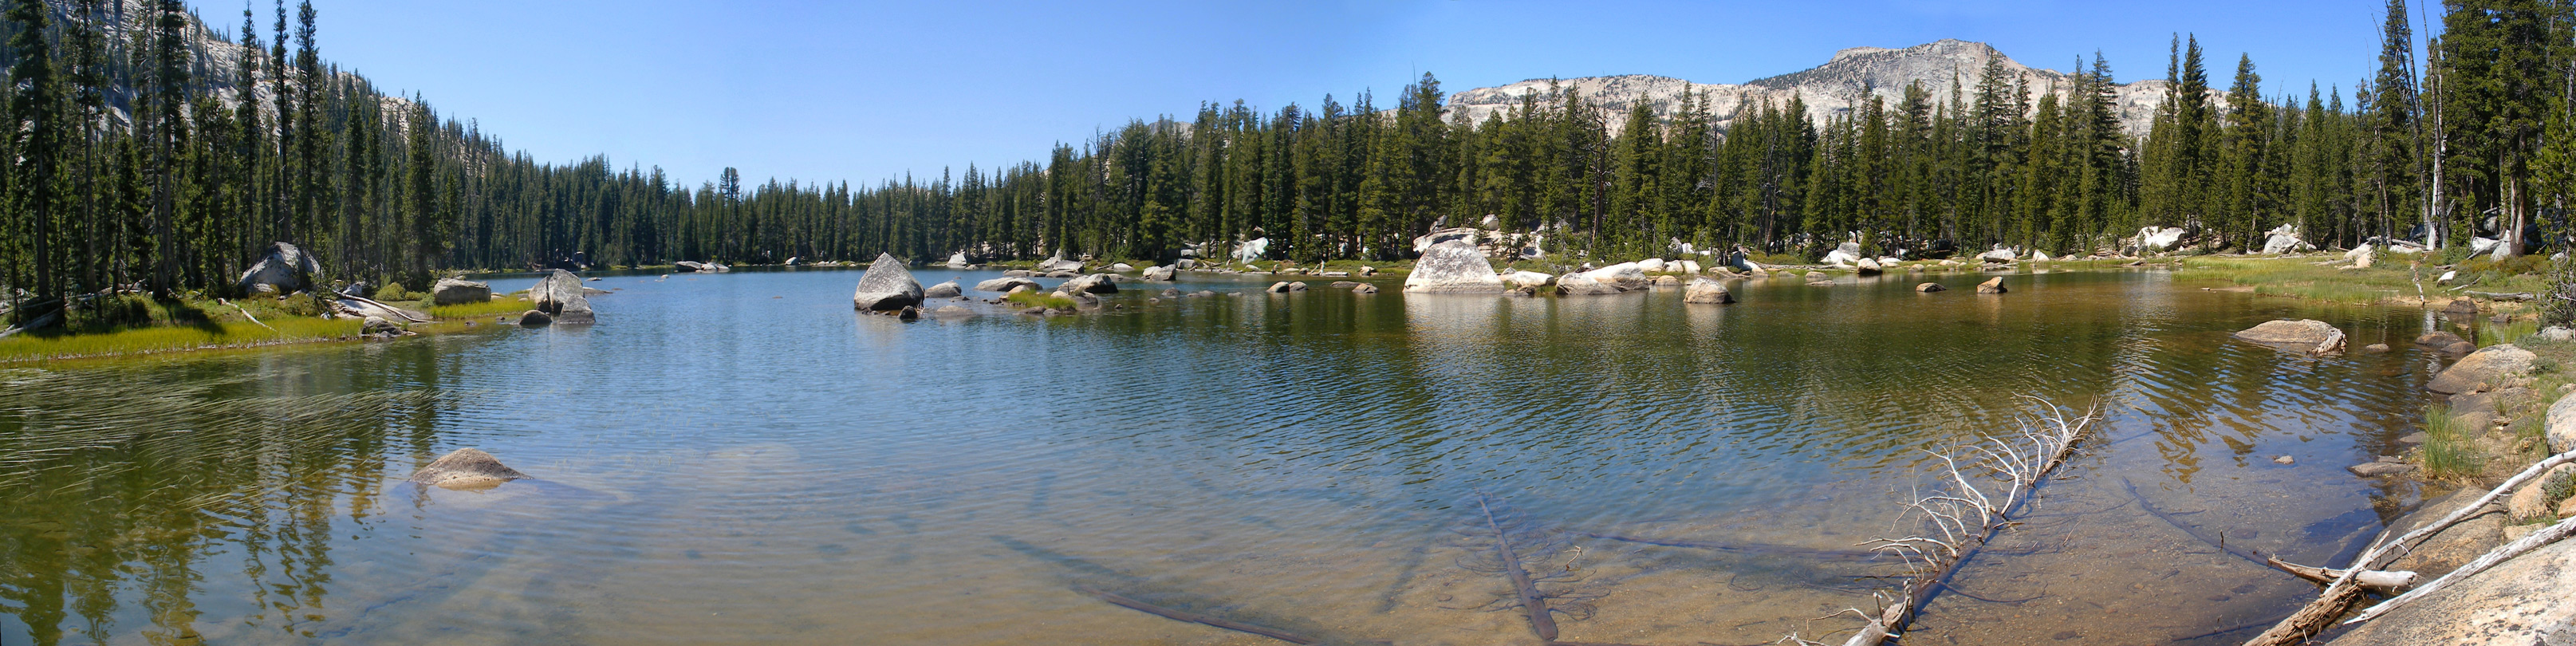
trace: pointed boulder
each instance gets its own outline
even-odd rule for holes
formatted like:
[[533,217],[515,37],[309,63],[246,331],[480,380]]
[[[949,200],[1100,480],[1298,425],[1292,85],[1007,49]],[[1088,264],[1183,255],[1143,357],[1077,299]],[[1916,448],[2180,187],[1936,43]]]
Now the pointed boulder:
[[881,253],[862,276],[854,295],[854,305],[856,309],[876,311],[890,311],[920,304],[924,297],[924,289],[904,266],[903,262],[886,253]]
[[527,298],[538,310],[550,315],[554,323],[577,324],[593,323],[596,319],[586,297],[586,292],[581,280],[567,270],[556,269],[529,289]]

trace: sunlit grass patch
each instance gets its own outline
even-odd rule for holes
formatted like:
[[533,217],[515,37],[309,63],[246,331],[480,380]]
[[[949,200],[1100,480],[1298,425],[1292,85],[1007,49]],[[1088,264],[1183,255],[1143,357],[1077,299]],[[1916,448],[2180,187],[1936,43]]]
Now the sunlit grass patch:
[[2453,412],[2449,406],[2436,405],[2427,409],[2423,425],[2428,438],[2422,449],[2424,465],[2430,475],[2438,477],[2461,477],[2479,474],[2483,468],[2483,457],[2473,445],[2472,429],[2461,428],[2453,416]]
[[1069,311],[1076,308],[1076,302],[1070,298],[1051,292],[1028,291],[1011,294],[1005,297],[1007,301],[1026,307],[1042,307]]
[[434,306],[427,309],[427,313],[438,319],[445,320],[468,319],[502,315],[519,314],[533,308],[532,304],[523,298],[506,296],[487,302]]
[[344,338],[361,332],[359,321],[310,318],[282,318],[263,321],[265,325],[243,321],[208,322],[195,325],[171,325],[71,334],[36,331],[0,340],[0,363],[110,356],[203,349],[248,347],[269,344]]

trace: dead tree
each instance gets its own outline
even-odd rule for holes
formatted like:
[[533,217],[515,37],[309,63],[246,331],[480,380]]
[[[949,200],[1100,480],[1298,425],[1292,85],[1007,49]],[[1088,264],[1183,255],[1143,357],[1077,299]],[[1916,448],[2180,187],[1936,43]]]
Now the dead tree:
[[[1863,545],[1905,558],[1913,570],[1895,596],[1876,614],[1851,609],[1868,620],[1861,630],[1843,643],[1847,646],[1875,646],[1900,633],[1951,577],[2017,515],[2041,482],[2069,456],[2099,414],[2095,409],[2070,419],[2068,410],[2032,397],[2046,410],[2020,418],[2018,435],[2006,437],[1983,436],[1979,442],[1931,455],[1943,464],[1935,491],[1908,504],[1908,516],[1919,516],[1920,531],[1902,538],[1876,538]],[[1793,637],[1789,639],[1806,645],[1819,643]]]

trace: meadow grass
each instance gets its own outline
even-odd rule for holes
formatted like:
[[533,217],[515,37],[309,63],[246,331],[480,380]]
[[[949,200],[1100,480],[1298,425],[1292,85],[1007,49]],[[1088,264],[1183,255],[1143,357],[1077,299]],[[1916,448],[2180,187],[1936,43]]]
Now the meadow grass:
[[1006,296],[1007,301],[1027,307],[1042,307],[1070,311],[1076,309],[1076,303],[1072,299],[1049,292],[1028,291],[1015,293]]
[[2438,477],[2458,477],[2473,476],[2482,472],[2484,465],[2483,457],[2473,445],[2469,432],[2474,429],[2461,429],[2448,405],[2435,405],[2426,410],[2423,426],[2428,438],[2422,449],[2424,466],[2431,475]]
[[428,307],[426,312],[441,320],[482,318],[492,316],[520,314],[534,307],[531,303],[520,297],[502,297],[488,302],[437,306]]
[[41,331],[31,332],[0,340],[0,363],[8,363],[241,347],[345,338],[360,333],[360,321],[297,317],[286,317],[255,323],[244,321],[209,322],[193,325],[165,325],[96,332],[69,333]]

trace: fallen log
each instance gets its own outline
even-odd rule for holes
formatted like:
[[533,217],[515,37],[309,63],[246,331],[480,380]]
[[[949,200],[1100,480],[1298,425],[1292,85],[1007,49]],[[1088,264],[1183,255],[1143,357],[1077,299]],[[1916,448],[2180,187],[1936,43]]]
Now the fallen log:
[[2419,588],[2366,609],[2344,623],[2355,624],[2377,617],[2406,604],[2429,595],[2456,581],[2467,578],[2512,558],[2576,534],[2576,517],[2571,517],[2523,538],[2499,547]]
[[2357,578],[2358,573],[2374,570],[2386,559],[2394,557],[2393,550],[2411,549],[2433,535],[2479,513],[2486,507],[2528,481],[2535,479],[2558,465],[2576,461],[2576,451],[2570,451],[2537,462],[2479,498],[2436,521],[2425,525],[2392,540],[2377,541],[2360,555],[2326,589],[2319,598],[2247,642],[2245,646],[2291,646],[2321,632],[2360,601],[2364,590]]
[[2527,301],[2537,300],[2537,295],[2529,292],[2501,293],[2477,291],[2464,291],[2463,293],[2484,297],[2496,300]]
[[[2375,571],[2363,572],[2356,576],[2354,581],[2369,591],[2382,594],[2395,594],[2413,585],[2418,575],[2411,571]],[[2319,567],[2299,565],[2280,560],[2276,557],[2266,557],[2265,564],[2298,577],[2322,584],[2329,584],[2345,575],[2345,571]]]
[[[1952,489],[1916,499],[1908,508],[1924,516],[1925,533],[1898,539],[1875,539],[1867,543],[1879,550],[1922,562],[1921,568],[1879,614],[1861,613],[1868,621],[1844,646],[1878,646],[1902,630],[2002,528],[2012,523],[2012,519],[2030,499],[2037,486],[2072,453],[2075,446],[2099,415],[2096,408],[2070,421],[2064,409],[2042,401],[2048,413],[2024,418],[2018,443],[1987,436],[1978,444],[1931,455],[1944,462]],[[1962,457],[1977,460],[1976,467],[2004,477],[2001,495],[1989,495],[1970,482],[1959,464]]]
[[1085,585],[1073,585],[1073,590],[1112,604],[1183,622],[1195,623],[1233,631],[1257,635],[1295,644],[1318,644],[1318,640],[1304,635],[1204,614],[1159,606],[1143,602]]

